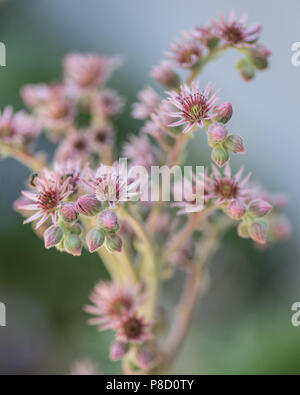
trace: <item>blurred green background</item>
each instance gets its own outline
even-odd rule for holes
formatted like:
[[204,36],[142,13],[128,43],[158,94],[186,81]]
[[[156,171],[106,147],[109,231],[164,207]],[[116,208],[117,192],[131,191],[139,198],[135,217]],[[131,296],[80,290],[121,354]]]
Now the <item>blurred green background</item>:
[[[299,117],[300,93],[300,70],[291,66],[291,44],[300,39],[300,31],[297,17],[300,11],[300,2],[291,0],[283,4],[272,4],[272,14],[269,2],[253,1],[224,1],[168,0],[139,1],[105,0],[12,0],[0,2],[0,40],[7,45],[7,67],[0,67],[0,108],[10,103],[17,109],[24,108],[18,94],[22,84],[58,80],[61,74],[61,58],[69,51],[93,51],[111,54],[122,53],[125,57],[124,67],[117,71],[110,85],[127,98],[126,112],[117,120],[119,142],[123,141],[129,133],[137,131],[142,124],[130,118],[130,105],[135,99],[137,91],[150,81],[148,74],[152,65],[158,61],[175,35],[181,30],[208,23],[220,10],[227,14],[233,6],[240,13],[248,10],[251,22],[259,21],[264,24],[263,40],[274,52],[271,70],[260,74],[255,81],[248,84],[242,82],[233,67],[237,55],[230,54],[212,66],[202,77],[202,81],[212,81],[222,89],[222,98],[233,102],[235,113],[229,127],[245,137],[248,151],[246,157],[238,157],[232,162],[237,166],[244,162],[269,189],[286,191],[292,196],[289,214],[293,221],[294,233],[290,240],[264,253],[257,252],[249,241],[238,239],[234,232],[225,238],[224,246],[215,258],[211,270],[211,286],[199,305],[189,337],[172,372],[183,374],[251,374],[300,373],[300,327],[296,328],[291,325],[291,304],[300,300],[299,277],[299,162],[298,158],[300,123]],[[11,209],[12,202],[18,197],[28,171],[13,160],[0,161],[0,300],[7,306],[7,328],[0,328],[0,373],[16,374],[67,373],[72,362],[77,359],[88,357],[98,363],[101,372],[111,374],[119,372],[119,364],[110,362],[107,356],[112,337],[111,333],[98,333],[96,329],[87,325],[87,316],[82,309],[95,282],[108,276],[98,258],[85,252],[78,259],[54,250],[47,251],[28,226],[21,226],[22,218]],[[190,162],[209,163],[209,155],[203,134],[190,149]],[[176,299],[180,276],[172,282],[166,284],[162,293],[164,306],[169,307]],[[51,151],[53,147],[42,141],[40,147]]]

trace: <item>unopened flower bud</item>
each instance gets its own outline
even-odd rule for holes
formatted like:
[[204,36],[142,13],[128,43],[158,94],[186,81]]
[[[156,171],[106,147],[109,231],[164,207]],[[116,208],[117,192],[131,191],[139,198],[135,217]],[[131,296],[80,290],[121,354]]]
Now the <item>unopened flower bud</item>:
[[216,119],[217,121],[225,124],[226,123],[231,119],[233,111],[232,106],[233,105],[229,102],[226,102],[219,105],[216,110]]
[[179,77],[172,67],[171,67],[170,63],[166,61],[162,61],[162,62],[155,66],[153,68],[151,72],[151,77],[164,86],[164,87],[172,89],[176,88],[180,85],[180,81]]
[[92,229],[91,229],[86,236],[86,241],[89,251],[92,253],[102,246],[104,242],[105,238],[104,232],[100,229],[96,228]]
[[106,237],[106,245],[107,249],[111,252],[121,252],[122,248],[122,241],[120,237],[117,234],[113,233],[111,234],[107,234]]
[[208,129],[208,133],[209,139],[210,140],[213,142],[220,142],[224,140],[228,134],[226,129],[224,125],[220,123],[215,123],[211,124]]
[[116,361],[122,359],[127,353],[129,349],[129,347],[128,343],[124,343],[119,341],[114,341],[116,342],[113,342],[110,348],[110,351],[109,356],[112,361]]
[[266,201],[260,199],[256,199],[256,200],[251,201],[248,207],[248,211],[252,216],[257,217],[262,217],[264,216],[271,211],[272,207],[272,205]]
[[207,43],[206,45],[209,50],[213,50],[218,44],[220,40],[220,39],[216,37],[211,37],[213,38],[209,38],[207,39]]
[[260,221],[254,221],[256,222],[252,222],[250,226],[248,227],[248,231],[251,238],[255,241],[261,244],[265,244],[266,242],[266,225],[264,222]]
[[91,194],[87,194],[82,196],[77,200],[76,207],[79,212],[80,213],[87,216],[94,216],[99,213],[99,212],[101,208],[101,202],[97,199],[95,195]]
[[230,217],[234,219],[239,219],[243,217],[246,211],[246,209],[245,205],[242,201],[238,200],[234,200],[230,202],[227,207],[227,212]]
[[235,134],[232,134],[228,136],[225,141],[225,145],[228,149],[234,153],[244,153],[245,151],[243,140],[240,136]]
[[220,167],[221,167],[228,161],[229,157],[227,149],[223,146],[223,145],[219,144],[215,146],[212,151],[212,158],[216,164]]
[[249,238],[249,234],[247,225],[242,222],[238,225],[238,226],[237,230],[238,234],[241,238]]
[[83,229],[82,228],[78,223],[75,224],[70,227],[70,232],[76,234],[76,235],[80,235],[81,234]]
[[51,225],[44,233],[44,240],[45,248],[49,249],[50,248],[60,243],[63,238],[64,233],[60,226]]
[[241,76],[246,82],[252,80],[255,76],[255,74],[256,70],[254,65],[248,59],[244,59],[244,58],[239,60],[236,66],[237,70],[239,71]]
[[70,202],[67,202],[62,205],[60,209],[60,214],[64,221],[69,222],[73,222],[77,219],[79,214],[74,204]]
[[77,235],[72,233],[68,233],[64,239],[64,246],[66,250],[66,251],[75,256],[79,256],[81,255],[82,247],[82,242],[81,238]]
[[263,70],[267,68],[268,66],[268,57],[272,55],[272,52],[267,48],[262,45],[257,45],[254,47],[249,49],[249,56],[251,60],[255,66],[258,70]]
[[136,355],[138,365],[142,370],[147,371],[152,368],[156,358],[156,354],[154,350],[151,348],[147,346],[143,346],[139,348],[138,349]]
[[119,225],[118,220],[116,213],[110,210],[104,210],[99,214],[98,218],[98,222],[99,226],[108,231],[115,232],[119,229]]

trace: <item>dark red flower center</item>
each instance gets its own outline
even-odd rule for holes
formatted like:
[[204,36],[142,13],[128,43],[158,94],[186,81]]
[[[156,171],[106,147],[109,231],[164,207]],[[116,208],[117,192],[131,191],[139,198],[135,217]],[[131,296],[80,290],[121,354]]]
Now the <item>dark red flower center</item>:
[[45,191],[40,193],[38,199],[38,204],[40,208],[46,211],[51,211],[55,208],[56,208],[59,202],[59,200],[56,192],[49,190],[51,191]]
[[96,141],[103,144],[107,139],[107,133],[105,131],[101,130],[100,130],[96,132],[95,137]]
[[192,48],[187,48],[178,53],[178,62],[181,63],[190,63],[194,60],[194,56],[199,57],[200,55],[198,48],[194,47],[190,47]]
[[240,24],[236,23],[231,24],[233,25],[227,27],[224,32],[224,36],[226,39],[228,41],[235,44],[240,42],[243,41],[244,37],[243,32],[243,28]]
[[226,199],[232,199],[237,197],[238,196],[239,188],[238,184],[235,179],[230,179],[226,178],[220,180],[216,182],[215,187],[215,194],[220,197]]
[[124,323],[123,328],[125,334],[127,338],[132,339],[136,339],[141,335],[143,330],[143,326],[141,322],[138,318],[134,317],[131,317]]
[[75,149],[79,151],[84,151],[86,149],[87,145],[83,138],[81,138],[76,141],[75,140],[74,147]]

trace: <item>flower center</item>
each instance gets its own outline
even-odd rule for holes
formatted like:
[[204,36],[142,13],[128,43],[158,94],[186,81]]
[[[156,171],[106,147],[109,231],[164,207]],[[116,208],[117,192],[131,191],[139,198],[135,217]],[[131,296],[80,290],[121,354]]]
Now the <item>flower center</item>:
[[100,131],[98,132],[97,132],[95,137],[98,142],[100,143],[104,143],[106,141],[107,135],[104,131]]
[[190,110],[191,112],[191,113],[195,119],[197,119],[201,113],[201,108],[197,105],[193,105]]
[[118,201],[120,197],[120,181],[118,176],[112,176],[104,175],[98,178],[97,194],[97,198],[99,196],[101,201],[110,201],[108,202]]
[[206,108],[206,98],[199,92],[183,99],[182,100],[183,107],[183,111],[186,117],[190,120],[194,121],[198,121],[202,119],[205,115],[207,111]]
[[124,325],[124,331],[127,337],[131,339],[135,339],[139,337],[141,335],[142,331],[142,326],[140,320],[134,317],[127,320]]
[[243,41],[243,34],[241,25],[236,23],[234,23],[229,27],[227,28],[225,32],[225,36],[227,40],[233,43],[237,43]]
[[196,49],[189,49],[185,51],[184,51],[180,54],[179,59],[180,63],[190,63],[193,59],[192,60],[193,55],[199,56],[198,51],[197,53]]
[[59,201],[59,200],[56,193],[53,191],[44,191],[39,194],[38,200],[38,204],[41,209],[48,211],[52,211],[57,205]]
[[238,194],[239,188],[237,182],[233,179],[223,179],[225,180],[220,180],[215,186],[215,192],[217,196],[221,196],[222,198],[229,199],[236,198]]
[[86,144],[84,140],[85,139],[78,139],[74,144],[74,148],[79,151],[82,151],[86,149]]

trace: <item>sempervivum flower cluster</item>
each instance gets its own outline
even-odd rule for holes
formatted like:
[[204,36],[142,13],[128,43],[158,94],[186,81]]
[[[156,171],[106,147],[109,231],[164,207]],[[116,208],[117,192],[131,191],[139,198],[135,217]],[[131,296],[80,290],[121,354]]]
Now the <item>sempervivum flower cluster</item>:
[[213,20],[214,31],[215,35],[219,38],[223,40],[228,44],[233,45],[239,48],[246,47],[252,47],[255,42],[259,39],[262,28],[262,24],[256,24],[248,27],[246,24],[247,20],[247,14],[243,15],[239,20],[236,17],[235,11],[231,10],[228,22],[221,13],[219,22]]
[[24,221],[25,224],[37,220],[39,220],[36,225],[37,228],[47,221],[50,216],[54,225],[57,223],[58,211],[66,199],[73,191],[69,189],[69,179],[68,177],[63,181],[60,175],[45,169],[40,175],[36,175],[31,181],[31,185],[33,185],[33,190],[29,191],[22,191],[23,195],[31,201],[20,208],[24,210],[35,211],[35,213]]
[[[24,102],[31,111],[36,122],[47,131],[47,136],[51,141],[59,142],[55,156],[57,161],[62,161],[78,159],[87,162],[96,155],[104,161],[110,162],[115,133],[112,123],[113,119],[122,111],[124,104],[123,99],[114,91],[107,88],[106,84],[112,73],[121,63],[120,57],[109,57],[105,55],[72,53],[66,56],[63,61],[64,77],[62,82],[46,84],[31,84],[23,86],[21,93]],[[6,111],[5,120],[9,117]]]
[[215,200],[215,204],[220,206],[228,216],[235,220],[239,220],[241,221],[238,227],[238,232],[241,237],[250,237],[256,242],[262,244],[266,244],[266,234],[267,224],[261,218],[265,216],[272,210],[272,205],[268,202],[254,196],[253,195],[249,181],[251,175],[249,174],[244,178],[242,180],[243,167],[232,177],[230,167],[227,163],[223,175],[214,165],[212,175],[209,181],[210,186],[209,188],[210,192],[207,197],[207,199]]
[[212,87],[209,84],[203,91],[196,84],[192,83],[191,89],[186,85],[181,85],[179,93],[172,91],[168,92],[168,101],[176,110],[168,113],[169,117],[180,118],[176,122],[170,123],[168,127],[177,127],[185,124],[185,126],[182,132],[186,133],[192,130],[205,127],[208,135],[208,143],[212,150],[212,158],[217,165],[221,167],[226,163],[229,158],[229,151],[236,153],[244,153],[245,151],[243,140],[239,135],[233,134],[228,134],[227,130],[224,124],[230,120],[232,115],[232,107],[231,103],[227,102],[217,105],[218,97],[218,93],[213,93]]
[[133,287],[129,285],[125,285],[118,282],[100,282],[95,286],[90,298],[93,304],[85,307],[85,311],[95,316],[88,321],[92,325],[97,325],[100,330],[110,329],[116,331],[116,339],[111,346],[110,357],[113,360],[118,360],[123,358],[129,351],[131,345],[140,346],[153,339],[151,329],[152,323],[146,320],[138,310],[143,303],[143,296],[139,285]]
[[[222,15],[218,22],[183,33],[181,38],[173,43],[166,59],[161,60],[151,71],[151,76],[168,91],[159,94],[149,85],[138,94],[138,102],[133,104],[132,116],[144,122],[139,135],[132,133],[121,148],[118,144],[114,120],[123,108],[123,99],[106,86],[113,72],[120,64],[120,58],[97,54],[70,53],[63,61],[63,79],[57,83],[26,85],[20,93],[31,114],[15,112],[8,106],[0,114],[0,150],[26,164],[33,171],[27,184],[28,188],[14,204],[14,209],[24,217],[24,223],[32,223],[37,234],[44,239],[45,248],[53,248],[77,256],[85,249],[90,253],[97,252],[111,277],[110,281],[97,283],[90,297],[91,303],[84,310],[93,316],[89,322],[102,330],[114,330],[115,337],[110,349],[110,360],[121,360],[124,373],[134,374],[159,372],[173,361],[184,339],[197,298],[207,286],[207,263],[221,245],[222,235],[233,227],[241,238],[250,238],[261,249],[289,236],[292,227],[282,212],[287,200],[281,195],[269,193],[250,180],[250,174],[243,176],[243,166],[236,172],[232,170],[229,160],[231,155],[246,152],[242,136],[230,132],[228,125],[233,113],[233,105],[228,101],[220,102],[220,93],[210,84],[198,84],[198,76],[204,67],[228,49],[233,48],[244,56],[236,65],[245,81],[253,78],[256,71],[267,68],[270,51],[258,42],[261,25],[246,26],[246,18],[238,19],[231,13],[228,22]],[[187,155],[186,146],[199,128],[205,130],[213,164],[205,169],[187,172],[182,166]],[[170,280],[178,268],[186,272],[187,284],[169,326],[165,309],[160,300],[160,286],[163,281]],[[56,147],[52,162],[46,164],[46,155],[34,154],[29,149],[43,129]],[[98,371],[89,361],[73,365],[72,374],[94,374]],[[115,161],[118,150],[130,161],[128,168],[126,160]],[[198,158],[197,167],[203,166],[202,159]]]
[[258,42],[262,28],[262,24],[247,25],[247,15],[237,18],[234,9],[230,13],[228,20],[220,13],[218,21],[212,20],[211,24],[206,26],[196,27],[191,32],[183,32],[181,39],[176,39],[166,54],[168,60],[161,62],[153,68],[151,75],[154,79],[167,88],[175,88],[179,86],[179,79],[175,69],[177,68],[187,70],[194,72],[201,68],[216,55],[229,48],[233,48],[238,50],[246,56],[237,63],[237,68],[244,79],[248,81],[254,77],[256,70],[262,70],[268,68],[268,59],[272,52]]
[[[30,190],[21,192],[23,196],[15,203],[15,209],[26,217],[24,223],[35,222],[35,230],[43,226],[43,234],[46,248],[55,247],[61,251],[65,251],[76,256],[80,256],[85,242],[88,250],[92,253],[104,246],[110,252],[122,252],[122,240],[117,233],[119,229],[119,223],[117,215],[113,209],[136,196],[136,184],[140,180],[127,180],[117,163],[112,167],[101,164],[97,171],[86,167],[82,169],[79,161],[55,162],[52,171],[46,168],[39,173],[33,174],[30,178],[29,186]],[[83,232],[83,225],[89,218],[93,219],[93,225],[88,232]]]

